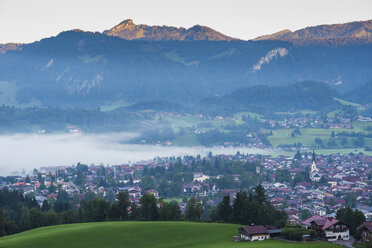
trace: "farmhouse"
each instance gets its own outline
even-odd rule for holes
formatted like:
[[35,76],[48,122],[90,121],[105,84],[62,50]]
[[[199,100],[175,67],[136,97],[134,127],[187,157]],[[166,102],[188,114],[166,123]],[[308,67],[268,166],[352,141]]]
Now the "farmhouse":
[[330,217],[324,217],[315,215],[302,222],[303,225],[316,231],[319,237],[321,237],[327,241],[348,240],[350,235],[349,232],[349,226],[342,222],[334,218]]
[[269,239],[270,237],[268,230],[263,226],[262,225],[258,225],[256,226],[248,226],[240,228],[239,229],[240,236],[242,240],[251,241],[260,241]]
[[364,223],[357,228],[357,229],[361,234],[361,238],[363,242],[363,243],[368,242],[370,242],[372,239],[372,222],[364,222]]

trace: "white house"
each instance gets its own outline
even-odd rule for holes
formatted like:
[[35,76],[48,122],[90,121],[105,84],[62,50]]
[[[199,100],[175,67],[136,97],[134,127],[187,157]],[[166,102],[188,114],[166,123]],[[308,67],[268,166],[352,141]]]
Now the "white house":
[[349,240],[350,236],[349,230],[349,226],[346,224],[334,218],[330,217],[325,217],[317,216],[315,215],[302,222],[303,225],[316,231],[319,237],[321,237],[326,240],[329,241],[345,240]]
[[262,225],[258,225],[256,226],[248,226],[240,228],[239,229],[240,236],[242,240],[251,241],[260,241],[269,239],[270,237],[268,230],[263,226]]

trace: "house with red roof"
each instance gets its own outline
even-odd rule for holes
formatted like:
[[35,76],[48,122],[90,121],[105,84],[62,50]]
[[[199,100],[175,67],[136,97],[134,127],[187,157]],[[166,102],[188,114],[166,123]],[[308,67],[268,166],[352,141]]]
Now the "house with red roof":
[[357,231],[361,233],[361,239],[363,243],[371,242],[372,240],[372,222],[364,222],[363,224],[358,227],[357,226]]
[[239,228],[240,237],[242,240],[251,241],[259,241],[266,240],[270,238],[269,232],[264,226],[260,225],[257,225],[253,226],[248,226]]
[[350,235],[349,230],[349,226],[346,224],[334,218],[330,217],[324,217],[316,215],[313,216],[303,221],[302,224],[308,228],[316,231],[318,235],[318,237],[320,237],[328,241],[347,240],[349,240]]

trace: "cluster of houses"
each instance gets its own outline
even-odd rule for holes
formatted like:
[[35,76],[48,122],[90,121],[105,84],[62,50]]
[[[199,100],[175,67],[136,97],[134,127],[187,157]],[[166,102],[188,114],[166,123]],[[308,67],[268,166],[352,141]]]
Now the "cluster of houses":
[[[344,240],[350,240],[350,230],[348,225],[332,217],[324,217],[315,215],[311,217],[301,222],[301,223],[304,228],[311,229],[315,231],[318,239],[328,241],[328,242]],[[248,226],[242,227],[238,229],[240,235],[239,239],[246,241],[261,241],[266,240],[271,238],[280,237],[282,229],[276,227],[259,225]],[[363,224],[372,230],[371,222]],[[366,236],[370,235],[370,231],[371,230],[367,229],[365,237]],[[303,237],[304,239],[307,237]]]
[[[319,225],[330,217],[335,217],[338,210],[347,206],[358,209],[363,212],[369,222],[372,217],[372,200],[371,196],[372,186],[368,182],[371,178],[372,156],[360,154],[347,154],[317,155],[310,153],[302,153],[302,158],[285,156],[255,155],[249,154],[219,155],[219,159],[236,160],[244,162],[257,162],[256,170],[250,173],[256,177],[267,178],[261,184],[265,188],[267,197],[273,206],[286,212],[290,224],[301,224],[301,215],[303,211],[307,211],[312,215],[320,216],[323,220],[316,220],[315,224]],[[59,187],[64,190],[71,196],[83,199],[85,194],[89,191],[106,197],[110,194],[114,194],[120,191],[128,191],[132,202],[138,203],[143,193],[153,194],[157,198],[162,196],[157,187],[145,191],[142,187],[141,175],[145,168],[154,168],[162,166],[166,169],[178,159],[174,158],[157,158],[152,160],[114,166],[92,165],[87,167],[88,172],[83,175],[84,186],[75,185],[77,176],[76,171],[70,167],[45,167],[38,170],[39,175],[0,177],[0,187],[22,190],[26,194],[33,194],[41,205],[45,199],[56,199],[57,191],[50,192],[50,186],[54,184],[56,191]],[[206,205],[215,206],[222,200],[223,196],[229,195],[233,201],[237,192],[242,189],[238,187],[244,179],[244,175],[238,174],[232,175],[234,187],[220,188],[216,182],[221,175],[217,176],[208,175],[202,172],[193,172],[193,182],[182,183],[182,197],[197,196]],[[289,181],[278,178],[277,170],[286,171],[289,175]],[[101,180],[106,178],[115,181],[115,186],[102,184]],[[183,166],[190,166],[191,160],[186,158],[180,158]],[[310,175],[307,179],[296,181],[300,173]],[[214,161],[215,156],[196,158],[208,161]],[[181,210],[185,210],[185,203],[179,202]],[[323,226],[333,223],[329,228],[335,223],[326,221]],[[346,239],[347,233],[341,235],[341,239]],[[44,188],[39,180],[41,176],[43,180]],[[104,168],[105,174],[101,174]]]

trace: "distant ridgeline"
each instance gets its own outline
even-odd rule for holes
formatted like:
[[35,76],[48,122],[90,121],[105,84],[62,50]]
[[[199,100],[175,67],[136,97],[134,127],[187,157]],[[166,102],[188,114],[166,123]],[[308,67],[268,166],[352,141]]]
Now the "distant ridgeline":
[[343,98],[352,102],[355,102],[363,104],[371,104],[372,102],[372,80],[369,81],[361,85],[355,89],[351,91],[346,93],[343,97],[345,97]]
[[[74,30],[61,33],[57,36],[48,38],[29,44],[0,44],[0,104],[19,106],[59,107],[64,108],[74,107],[95,109],[102,106],[117,107],[135,103],[161,101],[177,103],[190,107],[206,98],[230,94],[239,98],[244,94],[252,96],[258,94],[249,92],[263,91],[260,96],[270,95],[270,89],[262,86],[280,86],[308,80],[325,82],[341,94],[353,90],[372,79],[372,62],[371,21],[318,26],[294,32],[286,31],[279,34],[260,37],[253,41],[242,41],[222,34],[210,28],[197,25],[189,29],[161,26],[135,25],[130,19],[103,33],[96,33]],[[363,91],[350,94],[349,98],[359,102],[358,95]],[[250,87],[256,85],[262,85],[238,93],[236,89]],[[307,103],[312,107],[316,108],[315,103]],[[295,109],[290,103],[285,106]],[[281,96],[288,97],[284,92]],[[226,96],[223,101],[229,101]],[[317,97],[314,93],[313,100]]]
[[[143,101],[124,107],[119,107],[109,111],[103,111],[99,109],[65,108],[52,107],[46,108],[39,107],[25,108],[5,106],[0,106],[0,133],[15,132],[34,132],[41,129],[49,132],[65,130],[69,131],[67,127],[72,125],[80,128],[87,132],[120,131],[141,131],[160,140],[174,138],[174,134],[171,127],[171,123],[165,119],[154,119],[157,112],[168,112],[182,114],[190,114],[201,113],[213,117],[219,115],[230,117],[239,112],[253,112],[272,117],[278,112],[295,112],[304,110],[317,111],[325,113],[345,107],[337,99],[344,97],[351,100],[358,98],[364,103],[370,100],[368,96],[372,95],[367,84],[341,97],[327,82],[305,81],[283,86],[255,86],[240,88],[229,94],[205,98],[194,104],[188,105],[165,101]],[[371,107],[360,113],[366,116],[372,116]],[[251,128],[258,128],[261,124],[250,123]],[[246,122],[253,121],[246,118]]]
[[278,111],[297,111],[305,109],[319,111],[326,108],[329,110],[341,105],[333,98],[339,94],[327,84],[319,82],[307,81],[285,86],[255,86],[242,88],[235,91],[228,95],[217,97],[213,97],[203,100],[197,105],[199,109],[206,112],[218,114],[228,114],[245,111],[260,113],[264,113]]

